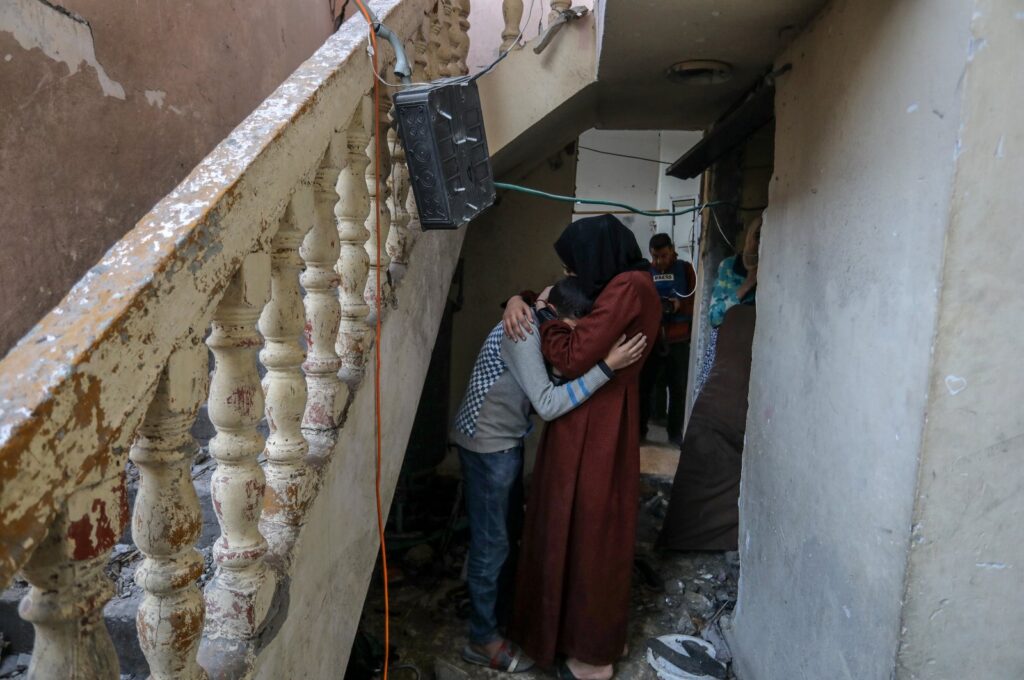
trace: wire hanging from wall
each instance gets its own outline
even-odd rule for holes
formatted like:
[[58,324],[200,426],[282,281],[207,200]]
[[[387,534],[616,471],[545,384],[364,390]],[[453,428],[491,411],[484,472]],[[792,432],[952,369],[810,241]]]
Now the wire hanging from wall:
[[579,144],[578,148],[590,151],[595,153],[612,156],[644,161],[654,163],[666,165],[671,165],[671,162],[622,153],[598,149]]
[[503,182],[495,182],[495,188],[515,191],[551,200],[586,205],[598,205],[618,207],[636,214],[654,217],[664,217],[688,214],[717,206],[735,206],[735,204],[727,201],[712,201],[676,211],[643,210],[627,204],[611,200],[584,198],[554,194],[531,188]]

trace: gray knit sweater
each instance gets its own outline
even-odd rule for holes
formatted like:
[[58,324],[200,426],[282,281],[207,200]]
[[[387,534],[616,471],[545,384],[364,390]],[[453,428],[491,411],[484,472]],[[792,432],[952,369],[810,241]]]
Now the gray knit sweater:
[[[553,383],[547,371],[541,351],[540,331],[535,322],[534,332],[524,341],[515,342],[503,336],[499,356],[505,367],[487,390],[475,422],[468,427],[455,427],[452,434],[454,443],[468,450],[480,453],[501,452],[518,446],[531,429],[530,414],[531,404],[542,420],[549,421],[558,418],[582,403],[614,376],[613,372],[602,361],[580,378],[561,384]],[[480,354],[487,351],[486,344]]]

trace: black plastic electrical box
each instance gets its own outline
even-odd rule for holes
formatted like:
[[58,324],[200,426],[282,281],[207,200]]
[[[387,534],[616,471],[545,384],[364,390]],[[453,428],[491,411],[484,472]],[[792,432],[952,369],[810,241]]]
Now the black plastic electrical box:
[[495,201],[495,191],[478,90],[475,82],[464,78],[451,78],[403,89],[394,96],[395,113],[399,134],[405,150],[408,168],[422,229],[456,229],[471,220]]

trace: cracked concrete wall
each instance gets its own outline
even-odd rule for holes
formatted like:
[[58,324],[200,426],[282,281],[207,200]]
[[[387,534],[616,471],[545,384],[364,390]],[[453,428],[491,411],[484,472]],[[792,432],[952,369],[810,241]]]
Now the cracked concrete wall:
[[5,0],[0,6],[0,176],[5,195],[0,221],[0,355],[6,352],[83,274],[238,123],[326,39],[332,29],[329,0],[253,0],[195,4],[164,0],[141,3],[111,3],[100,0],[68,0],[59,6],[42,0]]
[[[794,68],[778,79],[774,175],[762,238],[757,320],[740,502],[741,582],[731,641],[742,680],[805,679],[889,680],[894,676],[923,431],[929,407],[929,384],[957,159],[965,72],[971,47],[971,3],[958,0],[895,3],[884,0],[834,0],[776,61]],[[985,238],[988,253],[1010,245],[1006,238]],[[958,677],[983,677],[972,670]]]

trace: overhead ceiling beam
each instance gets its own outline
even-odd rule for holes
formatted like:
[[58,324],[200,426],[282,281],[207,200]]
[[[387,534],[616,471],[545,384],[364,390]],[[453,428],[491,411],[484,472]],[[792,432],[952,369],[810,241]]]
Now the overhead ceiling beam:
[[685,153],[666,170],[666,174],[680,179],[687,179],[696,177],[720,158],[741,144],[774,118],[774,85],[765,85],[708,132],[703,139]]

